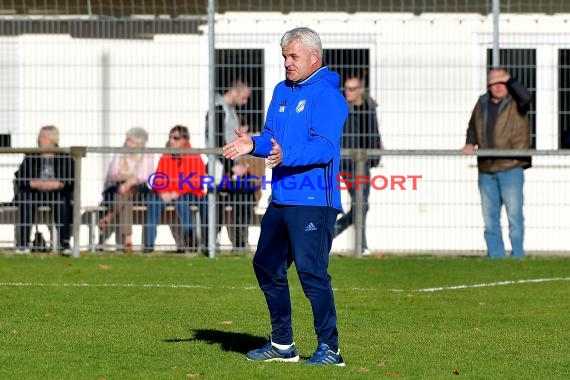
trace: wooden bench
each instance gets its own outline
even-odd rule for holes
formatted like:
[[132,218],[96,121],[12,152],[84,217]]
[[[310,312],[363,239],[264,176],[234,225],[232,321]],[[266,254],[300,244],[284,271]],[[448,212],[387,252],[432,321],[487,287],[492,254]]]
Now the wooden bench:
[[[107,207],[103,206],[92,206],[88,207],[84,207],[82,211],[82,218],[81,223],[88,226],[88,232],[89,236],[88,243],[89,252],[96,252],[98,248],[98,232],[99,234],[98,222],[101,215],[107,212]],[[182,241],[182,231],[176,210],[174,206],[168,205],[163,212],[159,224],[170,225],[176,242]],[[133,208],[133,225],[139,225],[144,226],[146,223],[146,217],[147,207],[143,205],[135,205]],[[190,207],[193,217],[194,230],[197,238],[197,244],[201,239],[201,221],[198,206],[192,205]]]
[[[57,229],[52,216],[50,206],[39,206],[37,210],[37,216],[35,224],[40,225],[47,225],[50,231],[51,243],[50,247],[52,252],[56,252],[58,248]],[[18,222],[18,207],[12,202],[0,204],[0,224],[5,225],[11,225],[16,226]],[[15,247],[15,239],[11,241]],[[16,231],[14,227],[14,239],[15,237]]]
[[[107,212],[107,208],[103,206],[91,206],[82,208],[81,224],[88,226],[88,250],[91,252],[96,252],[98,247],[98,241],[99,233],[98,222],[101,215]],[[58,248],[57,231],[51,213],[51,208],[48,206],[38,206],[36,225],[47,225],[50,231],[51,244],[50,248],[55,253]],[[0,225],[11,225],[16,226],[17,220],[18,207],[11,202],[0,203]],[[162,214],[160,224],[169,225],[173,227],[173,232],[176,241],[180,241],[175,232],[180,223],[177,218],[174,206],[169,205]],[[195,227],[196,243],[200,243],[202,239],[201,219],[198,207],[194,205],[190,206]],[[133,225],[139,225],[143,226],[146,222],[146,206],[136,204],[133,208]],[[257,201],[254,207],[254,216],[253,225],[259,224],[259,219],[265,211],[265,207],[261,207]],[[225,212],[232,212],[232,205],[225,205]],[[11,239],[12,245],[15,246],[15,239]]]
[[[89,237],[89,251],[94,252],[97,250],[98,226],[99,216],[107,211],[107,208],[102,206],[84,207],[82,213],[81,225],[88,225]],[[50,248],[52,252],[56,252],[58,248],[57,230],[52,215],[50,206],[39,206],[37,212],[37,218],[35,224],[42,225],[47,225],[50,231],[51,244]],[[8,203],[0,203],[0,225],[14,225],[14,233],[10,241],[12,246],[15,246],[15,227],[18,222],[18,207],[14,204],[10,202]],[[177,231],[180,222],[178,221],[174,206],[167,206],[165,210],[162,214],[160,224],[167,224],[172,226],[175,236],[175,240],[180,241],[182,231]],[[133,225],[144,225],[146,218],[146,206],[137,205],[133,207]],[[194,223],[196,227],[196,233],[200,240],[200,220],[198,206],[190,206],[193,216]]]

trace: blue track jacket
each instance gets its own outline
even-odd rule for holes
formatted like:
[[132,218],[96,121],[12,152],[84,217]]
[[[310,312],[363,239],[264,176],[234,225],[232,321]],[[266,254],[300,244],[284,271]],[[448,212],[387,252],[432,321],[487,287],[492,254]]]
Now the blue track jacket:
[[339,89],[340,76],[324,66],[302,82],[296,83],[286,80],[281,82],[275,87],[264,127],[260,136],[253,137],[254,149],[251,154],[258,157],[267,157],[272,149],[271,138],[275,139],[283,149],[283,162],[272,170],[272,192],[271,201],[278,204],[289,205],[327,206],[342,210],[338,176],[340,157],[340,142],[344,124],[348,114],[348,106]]

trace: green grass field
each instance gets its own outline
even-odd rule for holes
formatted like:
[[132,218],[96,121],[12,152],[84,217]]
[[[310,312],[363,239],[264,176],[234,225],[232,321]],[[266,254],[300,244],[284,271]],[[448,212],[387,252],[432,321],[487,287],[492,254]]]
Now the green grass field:
[[[247,362],[244,353],[265,343],[269,332],[269,320],[264,299],[256,284],[249,257],[223,257],[216,259],[172,255],[140,256],[93,255],[76,259],[46,255],[13,256],[0,254],[0,378],[11,379],[341,379],[409,378],[414,379],[570,379],[570,259],[553,257],[516,260],[491,260],[484,258],[387,257],[359,259],[332,257],[330,267],[336,299],[342,353],[347,363],[345,368],[308,368],[301,364]],[[290,272],[295,339],[302,358],[307,359],[316,347],[310,309],[293,268]]]

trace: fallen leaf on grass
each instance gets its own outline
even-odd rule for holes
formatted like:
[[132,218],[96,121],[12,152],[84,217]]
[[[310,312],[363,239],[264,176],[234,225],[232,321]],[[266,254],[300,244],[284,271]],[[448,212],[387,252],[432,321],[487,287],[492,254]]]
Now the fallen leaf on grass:
[[102,270],[110,270],[111,268],[111,266],[102,264],[99,264],[99,268]]
[[453,375],[459,375],[460,373],[458,369],[454,369],[452,372]]
[[51,312],[49,312],[47,313],[43,316],[48,317],[50,318],[55,316],[55,313]]
[[378,366],[382,367],[386,367],[384,366],[386,365],[384,360],[381,360],[378,364]]
[[186,374],[187,378],[196,378],[200,376],[200,374],[198,373],[188,373]]
[[80,285],[86,285],[89,283],[85,280],[79,280],[78,283]]
[[389,372],[391,373],[387,373],[386,376],[390,377],[394,377],[398,378],[402,377],[402,374],[398,372]]
[[368,373],[369,371],[369,369],[364,367],[362,367],[358,369],[357,372],[360,373]]
[[233,321],[229,321],[228,320],[220,322],[220,324],[225,325],[229,325],[233,324]]

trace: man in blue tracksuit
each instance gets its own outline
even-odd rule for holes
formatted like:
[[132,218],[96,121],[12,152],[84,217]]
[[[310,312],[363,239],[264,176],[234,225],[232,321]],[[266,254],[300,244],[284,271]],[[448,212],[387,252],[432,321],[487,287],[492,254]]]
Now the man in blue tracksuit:
[[261,223],[261,232],[253,264],[258,282],[266,298],[272,325],[271,340],[265,347],[247,352],[247,359],[257,361],[280,361],[297,362],[299,358],[293,339],[290,296],[287,277],[287,269],[294,262],[305,294],[311,303],[318,343],[316,351],[306,364],[345,366],[339,350],[336,314],[328,264],[337,214],[341,210],[340,191],[336,183],[340,159],[340,141],[345,120],[348,114],[348,106],[339,89],[340,76],[323,65],[321,39],[315,31],[304,27],[287,31],[280,41],[287,79],[275,87],[262,135],[253,137],[235,131],[239,138],[223,147],[225,158],[234,159],[246,154],[267,158],[267,165],[273,169],[271,201]]

